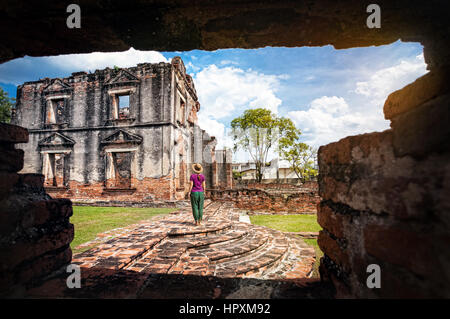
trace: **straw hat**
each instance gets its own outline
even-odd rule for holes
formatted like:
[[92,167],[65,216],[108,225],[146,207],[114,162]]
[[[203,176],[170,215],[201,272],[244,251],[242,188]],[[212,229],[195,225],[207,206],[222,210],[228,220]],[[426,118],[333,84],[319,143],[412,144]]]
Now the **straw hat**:
[[195,173],[200,174],[203,170],[203,168],[201,164],[199,163],[194,163],[193,165],[192,163],[192,168]]

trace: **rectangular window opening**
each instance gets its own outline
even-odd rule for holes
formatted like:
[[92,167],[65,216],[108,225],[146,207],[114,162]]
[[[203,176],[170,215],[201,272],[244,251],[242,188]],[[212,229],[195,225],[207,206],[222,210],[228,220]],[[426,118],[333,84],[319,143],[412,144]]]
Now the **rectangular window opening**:
[[47,153],[44,162],[44,178],[45,176],[44,185],[47,187],[64,187],[64,158],[65,154],[61,153]]
[[131,169],[133,156],[133,152],[111,152],[109,159],[109,170],[107,174],[107,180],[106,187],[112,189],[131,189],[131,180],[132,176]]
[[67,122],[66,115],[66,98],[51,98],[47,100],[46,108],[45,123],[46,124],[60,124],[65,123]]
[[[57,115],[58,105],[60,114],[62,109],[63,105],[63,99],[55,100],[51,99],[47,101],[46,118],[46,123],[49,124],[53,124],[57,123]],[[62,101],[62,105],[61,107],[61,103]]]
[[130,99],[130,95],[128,94],[126,95],[122,95],[118,96],[118,118],[120,119],[124,119],[129,118],[129,108],[130,102],[129,104]]

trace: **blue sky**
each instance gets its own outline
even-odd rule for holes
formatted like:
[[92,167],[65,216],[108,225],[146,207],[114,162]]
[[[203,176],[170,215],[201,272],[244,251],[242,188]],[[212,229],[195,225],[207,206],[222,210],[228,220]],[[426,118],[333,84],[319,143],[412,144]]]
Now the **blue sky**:
[[406,85],[427,72],[422,53],[422,45],[415,43],[397,42],[384,46],[335,50],[332,46],[295,48],[271,47],[256,49],[230,49],[213,51],[163,52],[129,50],[124,52],[83,54],[33,58],[29,57],[20,58],[0,65],[0,86],[14,98],[17,84],[46,77],[65,77],[76,71],[92,71],[110,66],[128,67],[144,62],[166,62],[176,55],[181,56],[189,72],[193,77],[201,105],[198,124],[220,140],[218,147],[231,146],[231,141],[227,135],[230,121],[249,107],[267,107],[279,115],[291,118],[303,132],[302,140],[316,147],[339,139],[346,136],[387,129],[390,123],[384,120],[382,108],[388,94]]

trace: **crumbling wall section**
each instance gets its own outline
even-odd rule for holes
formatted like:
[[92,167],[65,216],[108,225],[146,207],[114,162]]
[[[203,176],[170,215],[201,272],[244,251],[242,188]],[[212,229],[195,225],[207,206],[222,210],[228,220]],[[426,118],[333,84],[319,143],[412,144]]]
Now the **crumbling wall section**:
[[223,150],[215,150],[216,171],[217,179],[217,187],[220,188],[230,189],[233,188],[232,160],[232,153],[230,149],[225,149]]
[[269,183],[263,182],[259,183],[255,181],[244,180],[234,181],[234,186],[237,188],[244,188],[255,189],[283,191],[295,191],[299,190],[299,191],[307,189],[314,191],[318,191],[318,185],[317,181],[310,181],[303,183],[294,184],[290,183],[281,183],[273,182]]
[[70,245],[74,235],[74,226],[68,221],[72,213],[72,204],[70,200],[62,199],[52,199],[45,191],[43,185],[44,179],[42,175],[36,174],[18,174],[23,165],[23,151],[15,148],[14,144],[28,142],[28,133],[26,129],[17,126],[0,123],[0,264],[0,297],[22,297],[27,289],[39,283],[47,277],[60,270],[70,263],[72,256]]
[[259,189],[210,189],[206,191],[206,197],[218,201],[233,201],[236,207],[251,212],[291,213],[293,214],[304,213],[315,213],[320,199],[317,192],[312,192],[308,190],[304,191],[298,191],[289,194],[285,193],[272,193]]

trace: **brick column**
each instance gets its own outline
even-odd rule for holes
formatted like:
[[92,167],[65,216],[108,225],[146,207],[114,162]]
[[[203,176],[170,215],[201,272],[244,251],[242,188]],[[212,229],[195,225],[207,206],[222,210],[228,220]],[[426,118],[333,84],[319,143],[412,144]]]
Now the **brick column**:
[[72,255],[69,245],[73,238],[74,232],[73,225],[69,223],[69,218],[72,214],[72,204],[70,200],[64,199],[51,199],[45,192],[43,185],[44,179],[43,175],[37,174],[17,174],[23,168],[23,151],[15,148],[14,144],[28,142],[28,131],[22,127],[0,123],[0,264],[0,297],[22,297],[26,295],[26,290],[41,282],[44,278],[61,269],[70,263]]
[[215,161],[214,161],[211,166],[212,172],[213,188],[217,188],[218,186],[218,163]]
[[230,163],[226,163],[226,188],[231,189],[233,188],[233,179],[232,168],[232,164]]

